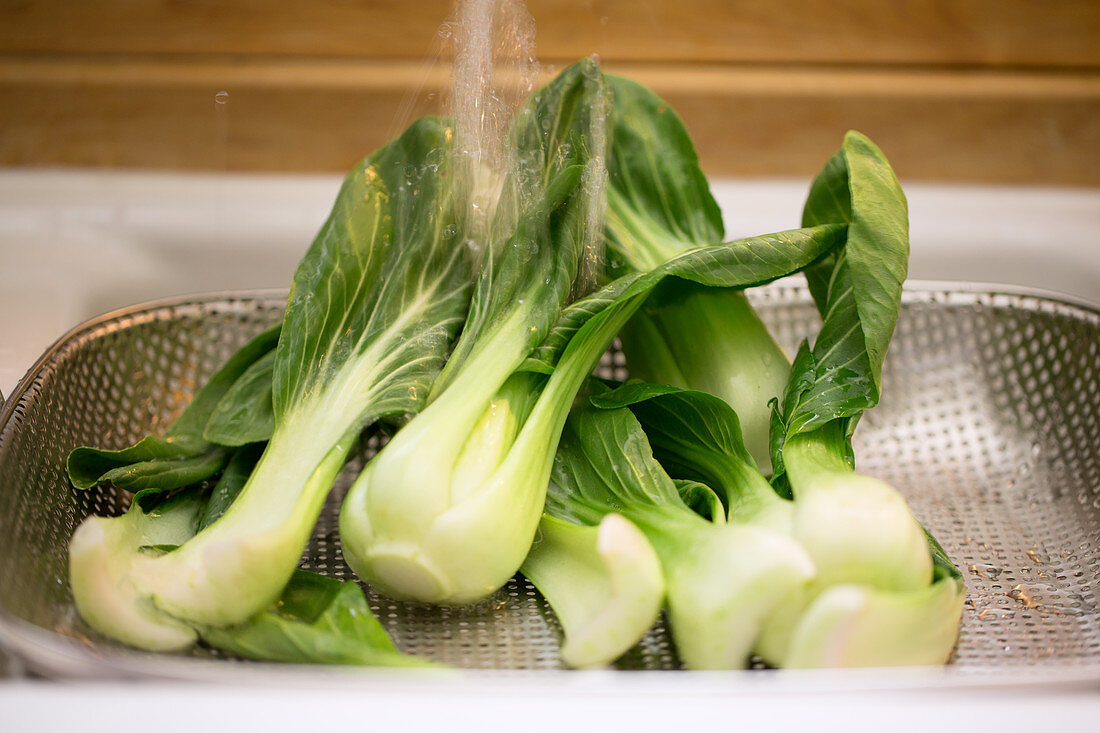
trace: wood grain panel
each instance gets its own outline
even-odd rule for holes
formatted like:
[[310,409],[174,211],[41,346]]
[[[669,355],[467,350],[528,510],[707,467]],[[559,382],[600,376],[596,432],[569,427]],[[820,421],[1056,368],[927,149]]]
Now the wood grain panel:
[[[701,62],[981,65],[1010,66],[1100,66],[1100,3],[1095,0],[888,0],[533,0],[527,4],[537,22],[540,57],[566,61],[596,52],[606,60]],[[29,53],[243,55],[419,59],[433,47],[436,30],[451,10],[450,0],[71,0],[0,0],[0,53]]]
[[[610,64],[608,68],[650,85],[681,112],[699,148],[704,167],[712,175],[806,176],[816,172],[849,127],[863,130],[882,146],[904,179],[1100,185],[1100,75],[896,70],[842,71],[804,67],[781,68]],[[428,111],[446,84],[446,68],[426,69],[417,62],[203,63],[185,61],[148,63],[33,61],[0,58],[0,164],[116,166],[222,170],[297,171],[342,171],[397,132],[412,115]],[[229,93],[224,105],[215,98],[219,90]]]

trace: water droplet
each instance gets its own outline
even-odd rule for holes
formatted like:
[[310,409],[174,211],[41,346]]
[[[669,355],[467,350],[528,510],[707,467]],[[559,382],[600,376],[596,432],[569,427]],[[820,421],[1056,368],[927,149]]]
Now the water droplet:
[[1038,605],[1032,593],[1026,588],[1021,585],[1017,585],[1007,592],[1008,597],[1018,602],[1026,608],[1036,608]]
[[229,96],[228,91],[220,91],[215,94],[215,103],[219,105],[223,105],[227,104]]
[[968,566],[968,571],[973,575],[986,578],[992,580],[996,580],[1004,571],[1003,569],[990,565],[975,565],[977,564]]

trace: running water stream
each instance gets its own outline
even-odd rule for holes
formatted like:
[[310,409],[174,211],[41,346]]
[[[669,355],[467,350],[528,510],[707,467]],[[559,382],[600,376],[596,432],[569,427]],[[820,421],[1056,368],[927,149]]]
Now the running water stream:
[[[455,119],[454,155],[460,220],[464,223],[467,245],[478,250],[494,239],[490,223],[498,228],[497,235],[510,231],[519,212],[496,212],[509,173],[524,178],[523,165],[507,135],[515,114],[539,84],[543,71],[536,57],[535,22],[522,0],[460,0],[452,17],[440,28],[440,36],[450,42],[453,57],[452,83],[445,111]],[[606,201],[606,169],[603,151],[606,144],[607,108],[593,113],[590,134],[595,153],[584,175],[585,193],[588,199],[585,251],[574,289],[574,298],[586,294],[597,287],[603,260],[603,212]]]
[[476,247],[489,240],[489,227],[507,174],[519,164],[515,151],[507,142],[509,126],[516,112],[536,87],[540,70],[535,51],[535,25],[522,0],[464,0],[459,3],[452,20],[444,25],[443,33],[451,38],[453,47],[452,87],[447,105],[455,120],[456,190],[462,192],[458,203],[464,216],[469,239]]

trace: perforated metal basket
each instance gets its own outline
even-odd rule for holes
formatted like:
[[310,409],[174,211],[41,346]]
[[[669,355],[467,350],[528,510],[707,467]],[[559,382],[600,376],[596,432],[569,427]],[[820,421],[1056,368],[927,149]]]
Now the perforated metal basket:
[[[967,578],[968,596],[958,648],[944,678],[1100,680],[1100,310],[1088,305],[1018,290],[916,284],[909,287],[884,374],[884,400],[860,423],[856,448],[860,471],[884,478],[904,492],[918,518],[935,533]],[[68,451],[83,443],[118,448],[166,427],[206,377],[245,340],[281,316],[285,293],[211,295],[137,306],[98,318],[69,333],[41,358],[0,410],[0,644],[38,671],[61,675],[130,675],[204,678],[254,674],[265,666],[239,663],[199,647],[189,656],[141,653],[101,638],[84,625],[73,608],[66,567],[68,538],[85,515],[122,513],[129,499],[111,488],[78,493],[67,484],[63,462]],[[489,599],[468,608],[449,609],[397,602],[369,592],[372,607],[401,648],[461,667],[518,670],[559,668],[559,628],[547,604],[519,575]],[[779,341],[790,351],[817,327],[818,317],[803,287],[774,285],[753,292],[753,301]],[[302,568],[351,579],[337,540],[337,508],[357,466],[349,466],[328,502],[302,560]],[[660,623],[616,665],[623,669],[668,669],[680,667],[666,628]],[[621,358],[612,350],[600,367],[622,377]],[[318,674],[311,668],[292,668],[295,675]]]

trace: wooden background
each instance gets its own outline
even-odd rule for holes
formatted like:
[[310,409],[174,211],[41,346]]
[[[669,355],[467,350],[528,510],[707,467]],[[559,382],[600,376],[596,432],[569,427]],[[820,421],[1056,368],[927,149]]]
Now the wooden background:
[[[710,175],[803,176],[814,173],[850,127],[860,129],[880,143],[904,179],[1100,186],[1100,0],[1064,0],[529,0],[528,8],[537,21],[539,57],[553,67],[596,52],[608,70],[629,75],[651,86],[683,115]],[[63,165],[248,171],[342,171],[395,133],[410,114],[409,101],[442,91],[449,80],[446,63],[425,63],[452,2],[433,0],[0,0],[0,165]]]

